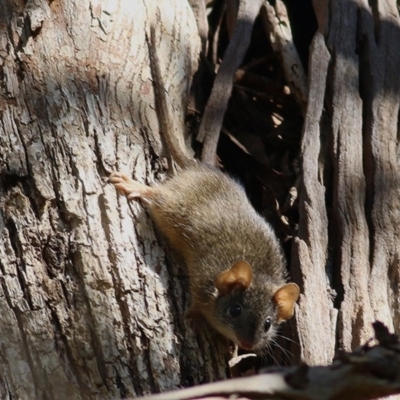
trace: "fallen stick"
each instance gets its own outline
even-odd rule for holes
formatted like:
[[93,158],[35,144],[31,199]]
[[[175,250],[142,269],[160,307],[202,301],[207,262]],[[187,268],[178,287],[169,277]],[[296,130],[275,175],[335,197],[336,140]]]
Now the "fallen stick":
[[400,343],[397,336],[389,333],[387,328],[380,321],[373,324],[378,345],[370,346],[370,342],[351,353],[340,352],[331,365],[310,367],[304,364],[298,366],[275,369],[271,373],[267,370],[256,376],[234,379],[203,385],[177,391],[144,397],[140,400],[163,400],[228,399],[233,398],[243,400],[247,399],[304,400],[369,400],[400,393]]

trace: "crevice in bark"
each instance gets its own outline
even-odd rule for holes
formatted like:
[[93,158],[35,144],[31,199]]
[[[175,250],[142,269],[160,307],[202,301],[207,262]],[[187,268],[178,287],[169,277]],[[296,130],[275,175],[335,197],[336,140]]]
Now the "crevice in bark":
[[[167,299],[173,320],[173,325],[176,332],[184,332],[188,329],[185,325],[185,311],[188,307],[188,292],[183,289],[189,287],[189,281],[184,266],[181,261],[178,261],[171,252],[166,242],[155,228],[156,238],[164,249],[166,255],[165,264],[169,278],[167,292],[169,295]],[[187,357],[187,353],[183,349],[186,344],[186,339],[180,335],[178,335],[179,344],[177,345],[179,361],[181,367],[180,382],[183,387],[193,386],[196,382],[196,381],[191,371],[192,367],[190,361]],[[177,281],[179,286],[174,286]]]
[[[23,21],[22,28],[22,33],[20,37],[19,41],[15,49],[15,53],[20,52],[24,53],[24,48],[25,48],[27,44],[29,39],[31,38],[34,40],[40,33],[41,29],[41,25],[39,26],[34,30],[32,30],[31,21],[29,15],[25,15],[22,20],[22,16],[19,21]],[[23,63],[18,71],[21,73],[23,72]],[[20,75],[21,80],[23,80],[23,75]]]
[[[102,147],[99,142],[99,138],[95,128],[93,134],[94,149],[94,153],[98,155],[94,161],[94,165],[97,171],[98,175],[100,179],[107,179],[109,174],[104,164]],[[89,124],[86,118],[83,119],[86,132],[89,134],[90,130],[89,129]],[[102,181],[103,185],[108,183],[106,181]],[[103,208],[100,208],[101,212],[103,212]]]
[[329,225],[330,230],[329,233],[329,241],[328,245],[331,258],[332,279],[331,283],[336,295],[333,300],[333,304],[335,308],[339,310],[341,309],[341,305],[344,299],[344,288],[343,284],[341,270],[337,268],[341,265],[342,253],[342,249],[340,245],[341,237],[341,230],[337,228],[339,224],[337,215],[334,211],[330,219],[328,215]]
[[329,131],[328,135],[329,139],[327,145],[330,150],[326,158],[327,162],[329,165],[329,172],[327,171],[328,178],[326,179],[325,190],[325,203],[327,211],[328,228],[327,258],[325,268],[331,287],[334,290],[333,307],[339,310],[344,299],[344,289],[340,266],[341,265],[342,251],[340,244],[341,240],[341,231],[339,221],[337,214],[337,202],[336,198],[337,178],[333,162],[333,134],[332,127],[330,124],[326,127]]
[[9,169],[8,173],[3,173],[0,178],[1,185],[2,189],[2,195],[4,196],[16,187],[18,187],[20,182],[22,185],[22,181],[26,178],[10,171]]
[[343,315],[341,310],[338,306],[338,311],[336,324],[335,335],[335,353],[336,355],[338,351],[340,351],[344,348],[342,331],[343,327]]
[[[51,321],[54,328],[54,334],[56,338],[54,342],[55,348],[59,354],[62,359],[64,354],[68,360],[69,366],[73,375],[74,379],[77,381],[79,390],[83,397],[89,396],[91,392],[89,387],[85,383],[85,382],[82,378],[82,373],[77,367],[70,348],[68,339],[64,336],[62,325],[59,319],[56,311],[51,304],[47,303],[52,317]],[[59,346],[58,342],[57,337],[62,343],[64,347],[63,349]]]
[[374,206],[375,190],[375,161],[372,149],[371,138],[374,114],[372,110],[373,94],[375,90],[375,83],[372,72],[370,60],[373,56],[372,47],[376,45],[372,41],[372,35],[367,33],[371,31],[367,27],[372,25],[372,15],[364,10],[359,10],[358,15],[358,52],[360,61],[359,74],[359,93],[362,103],[362,123],[363,143],[362,145],[363,171],[365,179],[365,190],[366,188],[364,208],[365,218],[368,227],[369,243],[369,263],[372,268],[375,251],[375,229],[372,216],[372,211]]
[[[27,269],[23,257],[24,253],[21,248],[21,243],[18,236],[18,229],[15,224],[14,220],[11,218],[6,218],[5,221],[5,226],[9,233],[10,244],[13,248],[16,259],[16,266],[15,270],[21,289],[24,294],[24,298],[29,306],[30,310],[34,309],[26,280],[22,271]],[[9,291],[5,291],[6,295]],[[15,310],[16,314],[19,310]],[[15,307],[10,307],[13,309]]]
[[[137,329],[139,333],[139,337],[142,344],[142,352],[143,356],[142,359],[144,362],[147,374],[147,378],[150,386],[157,393],[161,391],[159,386],[157,380],[154,379],[153,372],[151,366],[151,355],[149,339],[147,337],[145,332],[138,323]],[[143,387],[142,389],[142,395],[143,393]]]
[[57,279],[61,272],[65,271],[65,265],[66,249],[65,238],[62,233],[56,231],[53,235],[53,233],[46,237],[42,247],[41,248],[41,252],[42,258],[44,262],[46,270],[48,274],[50,279]]
[[115,376],[116,386],[118,387],[121,398],[122,399],[126,399],[129,394],[127,391],[127,389],[123,383],[123,379],[121,379],[121,377],[118,371],[118,369],[114,368],[114,372]]
[[[332,99],[333,93],[333,85],[335,66],[337,62],[337,56],[336,52],[330,50],[331,57],[331,61],[328,66],[325,93],[326,91],[325,99],[326,111],[323,115],[321,126],[321,140],[320,159],[324,159],[324,170],[325,206],[327,211],[328,235],[327,251],[328,251],[325,269],[332,288],[336,293],[333,299],[333,307],[339,310],[344,299],[344,288],[341,273],[341,267],[342,250],[340,245],[341,239],[341,234],[340,219],[337,214],[338,209],[337,204],[337,200],[338,174],[336,161],[339,156],[339,135],[336,136],[336,143],[332,124],[333,106],[328,100]],[[329,42],[327,42],[327,48],[329,48]]]
[[[324,187],[325,193],[324,201],[327,217],[327,228],[328,234],[327,253],[327,257],[325,265],[325,269],[331,286],[338,291],[336,286],[341,283],[337,281],[335,275],[335,253],[336,244],[334,239],[335,237],[335,225],[332,220],[332,214],[334,207],[334,192],[331,180],[334,170],[332,157],[333,151],[332,142],[333,132],[326,112],[323,112],[321,117],[320,128],[320,148],[318,157],[319,165],[319,171],[318,182]],[[328,91],[328,84],[324,90]]]
[[[153,173],[155,177],[160,170],[160,156],[156,153],[154,149],[154,145],[152,141],[153,140],[154,142],[154,133],[150,133],[149,131],[144,129],[140,129],[141,136],[143,139],[145,147],[145,148],[149,151],[145,153],[145,159],[149,159],[149,163],[146,165],[150,165],[152,173]],[[150,177],[150,171],[149,174],[146,174],[147,177]],[[152,137],[151,141],[150,137]],[[171,166],[168,167],[171,168]]]
[[[36,188],[34,184],[33,179],[23,179],[22,184],[23,192],[26,198],[29,202],[31,211],[32,211],[37,221],[41,221],[43,207],[44,207],[46,199],[42,197],[40,192]],[[32,173],[30,165],[27,160],[28,173],[32,176],[33,172]]]
[[[107,376],[106,365],[101,344],[97,335],[97,330],[95,326],[96,321],[91,305],[85,282],[84,276],[82,270],[83,263],[81,257],[81,250],[74,245],[69,247],[69,258],[72,262],[72,267],[73,275],[76,271],[75,281],[75,285],[79,292],[75,294],[83,304],[85,309],[84,313],[88,316],[88,321],[86,327],[89,334],[91,346],[93,350],[98,372],[105,387],[108,387],[107,382]],[[73,231],[73,227],[71,227],[71,231]]]
[[[68,221],[72,222],[71,221],[66,210],[64,202],[61,197],[61,194],[59,190],[59,176],[57,176],[57,168],[51,168],[51,178],[52,186],[55,196],[54,200],[52,200],[52,205],[54,209],[58,215],[57,223],[56,221],[51,221],[57,225],[57,227],[53,226],[51,227],[55,230],[59,229],[60,225],[64,228],[68,227]],[[52,155],[49,151],[49,161],[51,161],[52,165],[57,165],[56,157],[52,157]],[[69,251],[71,243],[69,236],[68,240],[67,251],[67,256],[70,255]]]
[[379,45],[380,39],[380,28],[381,30],[380,23],[380,18],[378,8],[378,1],[374,0],[368,0],[369,9],[371,12],[370,16],[372,16],[372,20],[371,21],[373,24],[373,35],[375,42],[374,44]]
[[[41,398],[39,395],[39,383],[43,383],[45,387],[50,387],[44,374],[39,373],[43,371],[35,367],[35,364],[30,351],[30,345],[28,342],[27,335],[25,329],[25,325],[22,319],[22,315],[21,311],[11,306],[10,308],[14,311],[14,313],[17,323],[23,345],[24,353],[26,357],[26,362],[28,365],[31,373],[34,380],[38,384],[34,386],[36,398]],[[44,400],[49,399],[47,395],[42,393]]]
[[63,293],[63,297],[66,302],[66,307],[67,309],[71,309],[72,308],[71,305],[69,293],[68,289],[65,284],[66,283],[61,280],[60,281],[60,285]]
[[221,46],[220,35],[221,26],[226,10],[226,0],[217,0],[212,8],[210,13],[208,16],[209,25],[208,36],[209,43],[208,50],[207,58],[211,60],[216,64],[218,56],[226,49],[226,45],[227,39]]
[[[129,307],[124,299],[125,298],[123,290],[121,286],[121,278],[118,273],[118,269],[112,268],[110,274],[112,280],[115,297],[123,324],[123,329],[127,344],[129,354],[133,357],[133,354],[137,354],[140,350],[132,351],[131,349],[133,333],[130,327],[131,324]],[[106,201],[106,196],[102,194],[98,196],[99,208],[101,211],[101,224],[104,230],[108,245],[107,254],[111,266],[117,265],[117,257],[110,243],[113,243],[111,233],[109,227],[111,222],[108,217],[106,211],[109,207]],[[132,359],[129,368],[131,371],[131,377],[135,390],[141,389],[136,393],[143,396],[144,392],[141,383],[141,374],[134,359]],[[120,380],[120,384],[123,385],[121,378],[116,371],[117,381]],[[121,395],[123,398],[123,394],[127,388],[121,386]]]
[[132,348],[135,347],[134,342],[132,338],[134,335],[129,328],[130,323],[127,317],[128,313],[126,305],[121,300],[117,299],[120,309],[122,317],[124,324],[124,329],[126,337],[127,349],[129,353],[130,357],[130,362],[128,367],[130,372],[130,378],[133,384],[136,395],[143,395],[144,392],[141,381],[141,373],[137,367],[137,363],[134,355],[139,353],[138,349],[133,350]]
[[312,39],[317,29],[317,21],[314,9],[313,9],[311,0],[285,0],[285,2],[288,12],[289,19],[293,34],[293,39],[297,49],[304,68],[307,72],[308,68],[309,50]]

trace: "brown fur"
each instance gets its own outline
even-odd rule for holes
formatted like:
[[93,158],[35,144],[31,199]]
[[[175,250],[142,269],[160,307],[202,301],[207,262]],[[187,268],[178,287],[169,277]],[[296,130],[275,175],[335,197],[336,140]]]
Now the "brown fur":
[[[139,197],[145,200],[145,205],[160,232],[165,236],[171,247],[184,261],[188,269],[192,304],[189,314],[200,313],[218,331],[243,347],[256,349],[262,346],[272,338],[275,331],[276,324],[292,316],[294,304],[300,293],[296,284],[286,284],[285,273],[285,265],[279,243],[271,227],[251,206],[242,187],[228,176],[213,168],[201,165],[185,169],[161,185],[151,188],[137,183],[118,173],[112,175],[111,180],[118,189],[124,190],[128,197]],[[230,315],[233,306],[238,304],[243,308],[241,314],[235,318]],[[272,326],[269,330],[265,328],[267,318],[271,318]]]

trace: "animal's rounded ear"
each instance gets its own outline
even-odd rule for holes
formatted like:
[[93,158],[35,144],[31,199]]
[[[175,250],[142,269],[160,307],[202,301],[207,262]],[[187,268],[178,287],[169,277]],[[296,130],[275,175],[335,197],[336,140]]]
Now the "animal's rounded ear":
[[293,316],[295,303],[298,299],[300,292],[298,285],[294,283],[288,283],[277,290],[273,296],[273,300],[277,306],[278,314],[277,318],[278,322],[280,321],[284,321],[291,318]]
[[246,261],[242,260],[237,262],[229,269],[224,271],[217,276],[214,281],[219,295],[223,296],[229,294],[233,290],[245,290],[250,286],[253,276],[251,267]]

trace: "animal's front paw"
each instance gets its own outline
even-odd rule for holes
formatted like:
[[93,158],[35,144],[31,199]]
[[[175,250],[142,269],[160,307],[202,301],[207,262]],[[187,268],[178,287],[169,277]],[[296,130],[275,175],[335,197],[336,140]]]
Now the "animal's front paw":
[[151,188],[145,185],[133,180],[127,175],[120,172],[116,171],[111,173],[109,180],[115,187],[119,191],[123,192],[129,200],[136,198],[149,198],[151,194]]

